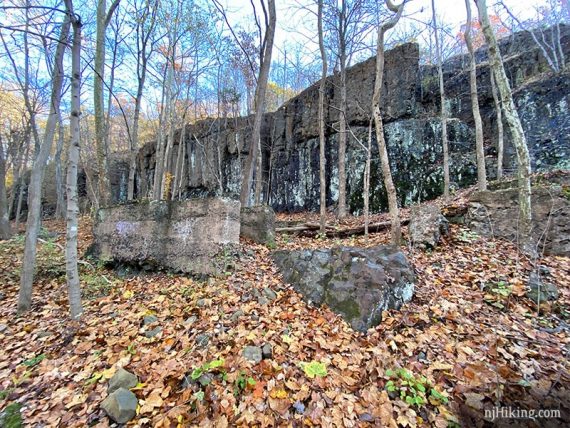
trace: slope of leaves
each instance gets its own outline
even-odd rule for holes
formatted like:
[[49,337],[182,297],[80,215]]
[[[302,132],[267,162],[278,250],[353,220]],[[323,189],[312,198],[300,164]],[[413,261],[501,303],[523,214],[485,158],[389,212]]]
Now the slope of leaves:
[[[85,264],[81,266],[85,298],[85,316],[80,323],[69,322],[64,275],[46,273],[47,267],[58,263],[52,247],[40,244],[40,263],[32,313],[15,317],[17,289],[22,243],[17,239],[0,244],[0,325],[6,326],[0,333],[0,411],[12,403],[20,402],[25,423],[34,426],[105,426],[110,423],[99,406],[106,393],[107,381],[120,365],[138,375],[141,383],[134,389],[141,405],[133,423],[139,426],[393,426],[481,426],[484,408],[494,404],[531,408],[561,408],[564,417],[568,418],[568,354],[570,343],[567,321],[570,296],[570,262],[567,258],[544,257],[561,294],[557,303],[543,305],[540,312],[523,294],[530,266],[509,243],[482,239],[454,226],[451,237],[438,250],[427,252],[405,249],[417,272],[416,296],[399,311],[385,312],[382,324],[365,336],[353,332],[342,319],[326,308],[309,307],[294,290],[282,282],[266,247],[244,242],[235,270],[223,277],[201,282],[185,276],[159,273],[122,278],[100,267]],[[388,241],[388,234],[373,234],[370,238],[322,239],[279,236],[276,244],[282,248],[328,247],[338,245],[375,245]],[[434,388],[437,394],[428,395],[422,406],[405,399],[408,389],[392,376],[402,367],[414,380],[413,393],[422,394],[422,388]],[[240,356],[246,346],[272,345],[272,358],[255,365]],[[91,242],[89,219],[82,219],[81,242],[83,251]],[[258,298],[266,287],[276,291],[277,298],[267,303]],[[155,323],[143,326],[143,318],[149,314],[158,317]],[[158,326],[163,329],[155,336],[147,339],[145,332]],[[64,224],[52,222],[47,227],[61,233]]]

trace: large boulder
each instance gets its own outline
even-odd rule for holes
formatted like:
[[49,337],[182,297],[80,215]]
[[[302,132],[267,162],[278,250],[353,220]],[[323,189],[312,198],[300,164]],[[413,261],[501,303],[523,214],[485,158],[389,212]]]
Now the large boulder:
[[133,203],[104,208],[98,211],[94,227],[94,253],[103,260],[160,267],[175,271],[198,274],[218,274],[226,268],[228,253],[227,248],[239,243],[240,219],[240,202],[234,200],[219,198],[209,198],[180,201],[160,201]]
[[425,204],[421,205],[414,205],[411,209],[409,229],[410,239],[413,245],[423,248],[433,248],[438,245],[442,236],[449,234],[449,222],[442,214],[440,210],[436,205],[430,204]]
[[[561,174],[549,183],[537,183],[532,188],[531,204],[532,208],[532,237],[538,248],[546,254],[566,256],[570,255],[570,173]],[[466,217],[466,223],[472,230],[481,235],[505,239],[516,243],[518,239],[518,189],[515,187],[496,190],[483,191],[475,192],[470,198],[468,211]]]
[[414,289],[414,273],[404,254],[398,248],[391,246],[379,246],[367,249],[346,247],[327,249],[293,251],[275,251],[273,257],[285,280],[304,296],[307,301],[316,305],[326,304],[334,311],[338,313],[356,330],[364,332],[369,328],[378,325],[381,320],[382,311],[390,308],[399,309],[401,305],[411,299]]
[[267,244],[274,243],[275,239],[275,213],[271,207],[267,206],[256,206],[252,207],[243,207],[241,210],[241,219],[240,234],[241,236],[252,240],[258,243]]

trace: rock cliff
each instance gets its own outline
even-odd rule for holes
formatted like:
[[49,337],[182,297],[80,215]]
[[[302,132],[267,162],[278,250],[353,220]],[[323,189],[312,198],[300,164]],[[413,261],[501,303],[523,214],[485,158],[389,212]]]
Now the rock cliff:
[[[416,44],[403,44],[387,52],[382,103],[387,143],[394,179],[402,205],[435,198],[443,192],[443,176],[437,73],[434,66],[420,66],[419,49]],[[263,181],[263,198],[277,211],[317,210],[319,201],[318,120],[318,81],[274,112],[265,114],[262,129],[262,172],[254,178]],[[547,63],[529,34],[522,32],[501,40],[500,47],[527,138],[534,171],[570,168],[570,123],[568,112],[570,101],[570,70],[557,75],[548,71]],[[184,168],[180,197],[185,198],[221,195],[237,198],[241,183],[241,169],[249,149],[252,117],[205,119],[177,131],[173,154],[176,158],[181,135],[185,132]],[[444,65],[444,75],[450,114],[448,125],[451,162],[451,180],[454,187],[470,186],[476,179],[473,121],[471,113],[466,55],[450,58]],[[365,151],[361,144],[367,145],[370,104],[374,82],[375,57],[348,68],[348,108],[346,114],[349,130],[346,158],[347,198],[352,213],[361,211]],[[337,161],[339,105],[338,75],[327,78],[326,139],[326,165],[327,205],[334,206],[338,198],[338,180]],[[496,116],[491,90],[486,48],[477,51],[479,98],[484,125],[486,158],[489,178],[494,178],[496,167]],[[155,142],[142,147],[138,156],[136,183],[137,198],[145,198],[152,186],[155,160]],[[382,182],[375,138],[372,138],[373,157],[371,177],[371,207],[374,212],[386,209],[387,201]],[[121,160],[113,174],[113,196],[118,202],[125,199],[129,164]],[[505,137],[505,172],[514,172],[516,168],[514,150],[508,133]],[[570,58],[570,26],[561,26],[561,43],[566,56]]]

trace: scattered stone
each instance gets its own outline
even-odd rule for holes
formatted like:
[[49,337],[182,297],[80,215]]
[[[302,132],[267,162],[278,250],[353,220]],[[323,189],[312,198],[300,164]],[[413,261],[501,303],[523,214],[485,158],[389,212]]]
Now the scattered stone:
[[297,400],[293,405],[294,410],[295,409],[297,413],[302,414],[305,412],[305,407],[303,403],[301,401]]
[[253,315],[252,313],[251,319],[256,322],[259,321],[260,318],[258,314],[254,313]]
[[198,347],[205,347],[208,345],[210,338],[211,337],[207,334],[200,334],[196,336],[195,342]]
[[557,300],[559,295],[558,288],[553,284],[544,280],[544,275],[541,275],[535,271],[530,273],[528,284],[529,289],[526,294],[526,296],[536,303],[542,303],[548,301],[552,301]]
[[45,331],[41,330],[36,333],[37,334],[37,338],[39,339],[51,336],[54,334],[50,331]]
[[188,327],[189,326],[195,323],[197,321],[198,317],[193,315],[189,317],[184,321],[184,325]]
[[102,403],[101,406],[106,413],[114,422],[122,424],[126,423],[135,417],[138,404],[138,401],[134,393],[127,389],[123,388],[119,388],[108,396]]
[[0,333],[3,333],[8,330],[8,326],[5,324],[0,324]]
[[368,328],[378,325],[381,320],[382,311],[390,308],[398,309],[413,296],[415,276],[412,269],[405,256],[396,246],[378,246],[364,249],[360,248],[342,247],[330,249],[287,251],[278,251],[273,253],[273,257],[285,280],[304,296],[306,300],[318,306],[326,304],[334,311],[340,314],[355,330],[366,332]]
[[240,236],[253,240],[255,242],[263,244],[273,244],[275,241],[275,213],[271,207],[267,206],[256,206],[254,207],[245,207],[241,208],[240,228]]
[[163,329],[162,328],[161,326],[157,326],[150,330],[147,330],[144,334],[144,336],[148,338],[152,338],[156,336],[160,333],[161,333]]
[[207,301],[206,300],[206,299],[201,298],[203,299],[199,299],[196,303],[197,307],[202,307],[206,306]]
[[374,422],[375,420],[375,418],[369,413],[363,413],[359,415],[359,420],[365,422]]
[[230,318],[231,321],[233,322],[237,322],[237,321],[240,317],[244,315],[244,312],[240,309],[239,309],[233,313]]
[[254,346],[246,346],[243,351],[242,355],[246,360],[251,361],[257,364],[263,359],[262,349],[260,347]]
[[128,371],[123,368],[119,368],[111,378],[109,382],[108,393],[111,393],[115,391],[120,388],[129,389],[134,387],[139,383],[138,377],[134,374]]
[[5,298],[5,294],[1,292],[0,293],[0,300],[4,300]]
[[409,233],[412,244],[421,248],[435,248],[439,243],[442,236],[448,235],[449,231],[449,223],[436,205],[428,204],[412,205],[410,216]]
[[262,358],[265,359],[271,359],[273,356],[272,352],[272,348],[271,344],[267,343],[263,345],[262,350]]
[[269,288],[264,288],[263,291],[264,294],[266,298],[267,298],[270,300],[275,300],[277,297],[277,293],[271,289]]
[[212,382],[214,378],[213,374],[209,373],[203,373],[197,380],[197,382],[203,387],[207,386],[208,385]]
[[260,305],[266,305],[270,303],[269,299],[263,296],[259,296],[257,300]]
[[148,325],[158,321],[158,318],[154,315],[145,315],[143,319],[143,325]]

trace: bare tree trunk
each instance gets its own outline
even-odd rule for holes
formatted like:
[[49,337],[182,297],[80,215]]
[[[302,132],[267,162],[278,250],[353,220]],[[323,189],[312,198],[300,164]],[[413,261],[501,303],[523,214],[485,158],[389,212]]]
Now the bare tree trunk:
[[80,143],[80,93],[81,71],[80,63],[81,45],[81,28],[82,24],[79,16],[73,14],[72,0],[65,0],[67,10],[72,15],[73,31],[72,58],[71,103],[70,127],[71,139],[68,154],[67,179],[67,219],[66,242],[66,266],[68,293],[71,319],[79,319],[83,313],[83,309],[81,301],[81,292],[78,268],[77,243],[78,237],[78,212],[79,214],[77,183]]
[[319,45],[322,64],[321,75],[321,79],[319,87],[319,104],[318,108],[319,126],[319,159],[320,199],[320,233],[324,235],[326,228],[326,180],[325,171],[326,167],[325,146],[326,142],[325,137],[325,122],[324,111],[327,70],[327,58],[324,44],[323,25],[323,0],[318,0],[318,29]]
[[[169,65],[166,61],[165,72],[163,80],[161,109],[159,121],[159,126],[157,142],[157,147],[155,153],[155,165],[153,189],[152,196],[154,200],[160,200],[161,196],[163,173],[163,168],[165,145],[165,140],[164,131],[166,119],[169,114],[168,110],[169,108],[169,95],[170,75]],[[166,80],[168,75],[168,83]]]
[[338,168],[339,189],[338,204],[338,210],[337,215],[339,219],[345,218],[347,214],[346,193],[346,150],[347,140],[346,121],[347,99],[346,74],[347,57],[346,50],[346,35],[345,30],[346,10],[347,6],[345,0],[342,1],[339,26],[339,50],[340,72],[340,101],[339,124]]
[[368,239],[369,225],[370,220],[369,213],[369,196],[370,182],[371,160],[371,151],[372,129],[372,118],[370,118],[368,130],[367,156],[366,160],[364,176],[364,190],[363,194],[364,202],[364,234]]
[[176,161],[174,177],[174,182],[172,188],[172,199],[175,199],[179,189],[182,178],[182,170],[184,162],[184,151],[183,149],[186,143],[186,127],[185,116],[183,120],[184,121],[178,146]]
[[464,34],[469,55],[470,89],[470,94],[475,127],[476,151],[478,178],[478,186],[479,190],[484,191],[487,187],[487,183],[485,161],[484,151],[483,128],[482,121],[480,113],[478,97],[477,82],[476,64],[471,34],[471,0],[465,0],[467,15],[467,21]]
[[67,16],[62,26],[53,64],[50,110],[45,129],[44,138],[33,164],[28,191],[28,214],[26,230],[24,254],[20,280],[20,288],[18,300],[18,313],[22,313],[30,309],[32,298],[32,290],[35,266],[37,237],[39,231],[41,216],[41,198],[43,177],[47,160],[51,151],[58,117],[58,110],[60,105],[63,80],[63,59],[69,33],[70,20]]
[[255,93],[255,112],[252,136],[252,141],[248,155],[243,175],[240,199],[242,207],[249,206],[254,171],[261,131],[261,125],[265,104],[265,98],[269,73],[271,64],[271,59],[275,32],[276,20],[275,0],[268,0],[269,19],[265,32],[264,49],[263,58],[261,63],[258,81]]
[[509,82],[503,64],[500,52],[498,48],[496,38],[489,21],[486,0],[476,0],[481,26],[489,48],[490,64],[496,80],[497,88],[501,98],[506,122],[513,140],[517,154],[519,195],[519,243],[523,251],[534,256],[536,252],[531,235],[532,229],[531,190],[531,182],[530,178],[531,170],[530,159],[526,140],[519,116],[515,106]]
[[504,133],[502,117],[502,108],[495,82],[494,72],[491,68],[489,74],[496,115],[497,125],[497,179],[501,179],[503,175],[504,139]]
[[442,67],[442,59],[441,50],[439,42],[439,36],[437,26],[436,16],[434,0],[431,0],[432,6],[432,22],[433,24],[435,44],[437,60],[439,85],[440,92],[441,114],[442,141],[443,151],[444,186],[444,198],[449,198],[450,194],[450,183],[449,160],[448,140],[447,131],[447,110],[444,86],[443,72]]
[[105,71],[105,34],[111,18],[120,0],[114,0],[108,11],[106,5],[106,0],[98,0],[96,16],[96,43],[94,63],[94,84],[93,88],[96,143],[97,162],[99,171],[98,181],[99,187],[99,194],[98,203],[104,206],[110,203],[110,187],[108,165],[108,140],[106,134],[108,131],[105,126],[104,96],[103,91]]
[[255,190],[254,197],[255,205],[260,205],[261,201],[261,197],[263,189],[263,178],[262,163],[262,159],[261,140],[259,140],[258,154],[256,160],[256,171]]
[[0,135],[0,240],[5,240],[10,238],[12,234],[9,218],[8,205],[8,200],[7,198],[5,181],[6,177],[6,159],[5,159],[3,143]]
[[63,183],[62,158],[62,153],[64,145],[64,133],[63,122],[61,117],[61,113],[58,114],[58,140],[56,144],[56,149],[54,161],[55,165],[56,191],[57,200],[56,205],[56,210],[55,214],[56,218],[61,219],[65,218],[65,199]]
[[390,0],[386,0],[386,4],[391,11],[395,12],[395,16],[387,22],[380,26],[378,30],[378,35],[376,59],[376,67],[374,91],[372,101],[372,109],[375,122],[376,135],[385,186],[388,198],[389,211],[391,220],[391,240],[393,244],[398,245],[401,243],[401,225],[398,206],[396,189],[394,185],[390,167],[386,143],[384,135],[383,122],[380,109],[380,101],[383,82],[383,78],[385,63],[384,40],[384,36],[387,31],[395,26],[401,16],[403,11],[404,3],[396,7]]
[[[21,214],[22,205],[23,201],[24,189],[23,181],[21,181],[18,192],[18,198],[16,207],[15,220],[15,227],[16,233],[19,233],[20,220]],[[27,144],[25,156],[23,166],[26,167],[28,163],[29,155],[31,145],[29,141]]]

